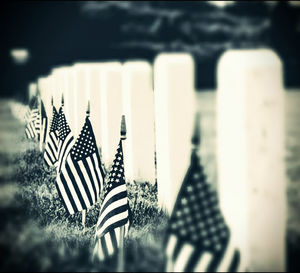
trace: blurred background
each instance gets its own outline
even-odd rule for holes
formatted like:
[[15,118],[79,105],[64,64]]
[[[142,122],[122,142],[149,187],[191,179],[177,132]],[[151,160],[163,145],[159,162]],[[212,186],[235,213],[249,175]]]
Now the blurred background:
[[39,75],[47,75],[54,66],[71,64],[76,61],[99,61],[115,59],[124,60],[143,58],[152,62],[155,56],[162,51],[190,52],[195,57],[197,72],[202,77],[197,77],[196,84],[197,89],[215,89],[216,83],[215,76],[216,62],[219,57],[226,49],[235,48],[247,48],[272,47],[281,57],[284,64],[285,87],[300,87],[300,1],[283,1],[279,2],[271,1],[197,1],[193,2],[185,1],[176,2],[168,1],[141,1],[136,2],[124,1],[52,1],[5,1],[0,8],[1,27],[0,76],[0,90],[2,96],[12,96],[24,99],[29,81],[35,81]]

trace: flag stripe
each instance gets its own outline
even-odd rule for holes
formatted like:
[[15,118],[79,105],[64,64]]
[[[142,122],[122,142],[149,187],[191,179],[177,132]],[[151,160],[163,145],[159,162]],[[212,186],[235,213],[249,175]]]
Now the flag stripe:
[[115,209],[119,207],[117,206],[124,207],[122,206],[127,205],[127,198],[123,198],[123,199],[118,200],[112,203],[100,216],[98,221],[99,223],[103,221],[103,220],[108,214],[109,213]]
[[[91,161],[93,165],[95,174],[97,179],[96,187],[97,195],[98,197],[100,194],[100,189],[104,188],[103,187],[103,181],[100,168],[99,167],[99,162],[97,158],[97,153],[94,153],[92,157],[91,156]],[[100,173],[100,178],[99,176]]]
[[78,161],[79,168],[81,172],[83,175],[84,179],[88,186],[90,194],[91,194],[92,200],[93,202],[91,203],[94,203],[96,199],[95,200],[96,195],[92,186],[93,183],[91,182],[84,166],[82,162],[83,161]]
[[228,269],[228,272],[237,272],[238,270],[238,266],[240,263],[240,252],[237,250],[235,250],[233,258],[230,265]]
[[100,240],[104,256],[107,257],[108,256],[108,252],[105,240],[104,236],[103,238],[102,236]]
[[[94,193],[96,194],[97,192],[95,184],[98,182],[95,183],[95,182],[91,173],[91,170],[87,161],[86,160],[82,160],[82,162],[84,166],[84,168],[89,178],[89,180],[93,183],[91,183],[93,190]],[[95,198],[97,201],[98,196],[96,195],[95,194]]]
[[108,252],[108,255],[112,255],[114,251],[113,246],[111,240],[110,231],[108,234],[107,232],[104,236]]
[[123,192],[120,192],[115,195],[106,202],[105,205],[102,210],[101,215],[105,213],[105,211],[109,209],[116,201],[117,203],[117,200],[121,200],[123,199],[127,200],[127,192],[125,191],[121,191]]
[[121,185],[115,188],[108,193],[103,202],[101,206],[101,210],[100,213],[102,214],[104,210],[107,206],[106,203],[115,195],[120,194],[118,193],[126,191],[126,186],[125,184],[121,184]]
[[194,248],[191,244],[184,244],[180,251],[176,260],[174,264],[174,272],[183,272],[185,268],[186,264],[187,264],[192,252],[193,252]]
[[213,258],[212,254],[211,254],[207,252],[206,252],[201,255],[200,256],[200,257],[195,267],[195,272],[206,272],[209,264],[210,264]]
[[104,234],[107,228],[112,227],[117,227],[126,224],[128,215],[128,211],[125,211],[117,215],[115,215],[113,216],[104,223],[101,227],[97,233],[98,234],[101,236],[101,234]]
[[70,193],[69,189],[64,186],[66,183],[66,182],[63,176],[62,177],[58,177],[56,185],[57,185],[58,191],[63,200],[69,214],[73,214],[74,212],[75,203]]
[[234,247],[232,239],[232,237],[230,237],[229,241],[226,245],[226,247],[223,252],[221,263],[220,262],[217,268],[217,271],[220,272],[226,271],[229,267],[232,261],[233,255],[235,250]]
[[116,232],[119,232],[120,234],[120,228],[117,228],[109,232],[111,237],[111,241],[114,249],[117,249],[119,245],[118,246],[118,242],[116,236]]
[[70,132],[66,137],[63,143],[60,140],[60,145],[58,160],[58,174],[61,170],[61,168],[64,161],[65,161],[69,151],[72,147],[72,145],[73,137]]
[[[91,184],[91,180],[90,182],[87,178],[86,180],[85,177],[83,173],[85,170],[84,168],[82,169],[83,164],[79,161],[77,162],[72,160],[72,164],[73,164],[76,170],[76,174],[78,175],[79,183],[81,183],[83,187],[82,191],[83,189],[89,201],[89,206],[91,206],[95,201],[95,199],[93,191]],[[82,164],[79,164],[80,163]]]
[[[79,199],[73,186],[67,171],[66,168],[63,168],[61,172],[62,175],[61,176],[63,184],[65,189],[69,189],[68,190],[70,194],[67,195],[67,199],[73,200],[75,206],[73,207],[74,211],[82,209],[82,207],[80,203]],[[66,166],[67,168],[67,165]]]
[[67,164],[65,165],[65,169],[62,170],[62,171],[65,176],[67,183],[76,205],[78,210],[86,209],[83,199],[77,184],[69,165],[67,161]]
[[92,157],[88,157],[86,160],[88,164],[89,168],[90,171],[93,179],[93,185],[95,185],[96,193],[97,194],[96,199],[97,200],[99,196],[99,189],[100,183],[99,178],[98,180],[96,174],[95,176],[96,167],[95,169],[94,165],[91,160]]
[[[86,186],[84,182],[84,180],[82,180],[73,164],[73,160],[72,162],[70,155],[67,159],[68,166],[70,167],[70,172],[69,174],[74,184],[78,186],[78,195],[81,196],[82,196],[81,203],[84,203],[82,202],[83,200],[85,205],[83,207],[87,208],[90,207],[91,203],[89,199],[90,199],[87,195]],[[71,177],[72,176],[74,177]],[[76,188],[77,190],[77,187]]]
[[167,256],[171,258],[172,259],[173,257],[175,246],[177,242],[177,237],[175,235],[171,234],[168,240],[167,249],[166,247],[166,252]]

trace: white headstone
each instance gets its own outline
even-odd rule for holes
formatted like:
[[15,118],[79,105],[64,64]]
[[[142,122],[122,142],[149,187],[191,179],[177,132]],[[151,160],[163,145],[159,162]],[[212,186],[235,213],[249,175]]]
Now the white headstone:
[[120,131],[122,112],[122,67],[121,63],[117,62],[111,62],[107,63],[103,63],[101,71],[100,79],[101,105],[101,125],[102,161],[107,169],[112,164],[116,151],[118,143],[120,139]]
[[90,92],[89,94],[90,88],[88,78],[88,68],[89,64],[87,63],[77,63],[73,65],[74,81],[74,88],[76,99],[75,105],[77,120],[76,118],[76,123],[74,127],[74,135],[75,139],[78,137],[81,130],[84,124],[86,113],[88,107],[88,103],[90,96]]
[[37,95],[37,84],[32,82],[31,84],[30,82],[28,89],[29,96],[29,100],[30,102],[32,98]]
[[227,51],[220,59],[218,64],[217,115],[217,156],[219,193],[221,206],[226,220],[231,227],[232,233],[240,250],[244,264],[249,271],[285,271],[286,190],[284,156],[284,96],[282,77],[282,64],[279,58],[273,51],[266,49],[256,50],[235,50]]
[[58,67],[53,69],[51,75],[52,79],[53,97],[53,103],[57,110],[58,111],[62,104],[62,100],[63,88],[62,74],[61,73],[64,68],[62,67]]
[[154,96],[153,91],[152,68],[148,62],[137,61],[135,62],[126,62],[123,66],[123,105],[124,113],[126,118],[127,138],[125,142],[124,157],[126,173],[126,178],[131,181],[139,181],[143,182],[147,181],[153,184],[155,183],[155,156],[154,113]]
[[157,57],[154,64],[154,92],[155,114],[156,146],[158,198],[158,203],[170,213],[173,207],[178,191],[183,180],[190,162],[191,150],[191,139],[193,131],[195,103],[194,78],[194,61],[190,54],[170,53],[168,54],[162,54]]

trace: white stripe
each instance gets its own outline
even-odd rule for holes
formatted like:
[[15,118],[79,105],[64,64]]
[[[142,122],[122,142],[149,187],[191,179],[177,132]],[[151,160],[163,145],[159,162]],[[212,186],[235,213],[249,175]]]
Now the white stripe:
[[115,231],[118,248],[120,245],[120,232],[121,228],[120,227],[116,227],[118,228],[115,228]]
[[81,211],[82,209],[82,207],[79,199],[74,188],[74,187],[68,174],[65,167],[63,167],[61,172],[65,179],[67,183],[67,185],[73,198],[78,210]]
[[[66,145],[66,147],[61,163],[62,161],[61,165],[62,164],[65,162],[68,155],[73,145],[73,141],[71,141],[67,147]],[[61,166],[62,168],[62,165]]]
[[53,144],[55,144],[57,148],[53,150],[59,151],[58,150],[58,138],[53,131],[52,133],[51,131],[50,136],[51,144],[53,141]]
[[195,267],[194,268],[194,272],[206,272],[209,265],[213,257],[211,253],[205,252],[206,253],[202,254],[198,260],[198,261]]
[[69,165],[73,175],[79,188],[81,194],[84,200],[86,207],[90,207],[91,205],[86,193],[85,188],[83,186],[80,178],[75,167],[74,168],[73,162],[70,156],[67,159],[67,161]]
[[51,140],[51,138],[48,144],[49,148],[51,147],[53,152],[53,154],[50,149],[49,152],[51,152],[53,156],[55,159],[54,161],[58,160],[57,159],[57,151],[54,146],[53,142]]
[[97,226],[101,223],[105,216],[114,209],[123,205],[126,205],[127,203],[127,198],[124,198],[119,200],[115,202],[114,202],[107,207],[102,213],[99,218],[97,222]]
[[[61,146],[60,144],[61,149],[59,151],[59,156],[58,160],[59,166],[58,164],[59,168],[57,169],[58,173],[60,171],[62,167],[62,163],[65,162],[66,157],[68,154],[68,153],[72,146],[73,141],[72,141],[68,144],[69,141],[72,137],[71,133],[69,133],[66,138],[62,144]],[[61,141],[60,142],[61,144]]]
[[194,248],[191,244],[184,244],[184,245],[181,249],[175,262],[174,267],[174,272],[183,272],[188,261],[190,257],[192,252],[193,252]]
[[175,248],[177,242],[177,238],[176,236],[172,234],[173,235],[170,235],[167,246],[166,251],[167,256],[171,258],[174,252],[174,248]]
[[119,186],[110,191],[105,198],[101,206],[100,212],[103,207],[104,207],[108,200],[110,200],[112,196],[113,196],[121,192],[126,191],[126,186],[127,185],[123,184]]
[[234,253],[235,249],[233,243],[232,238],[230,235],[230,240],[226,248],[225,253],[220,264],[219,265],[217,269],[217,272],[222,272],[227,271],[231,263]]
[[108,252],[109,255],[112,255],[114,251],[113,245],[112,244],[111,237],[109,233],[107,233],[104,235],[104,239],[105,239]]
[[93,203],[95,203],[95,194],[90,181],[89,177],[83,164],[82,161],[78,161],[79,166],[82,173],[84,177],[86,183],[88,187],[92,197]]
[[52,163],[49,158],[47,154],[45,154],[44,158],[49,166],[53,165],[52,164]]
[[[56,160],[51,151],[49,148],[48,144],[45,149],[45,158],[47,157],[47,159],[49,154],[50,159],[53,163],[54,162],[56,161]],[[47,152],[49,153],[47,154],[46,151]],[[50,165],[52,165],[51,163]]]
[[98,256],[101,261],[103,261],[105,259],[101,243],[100,238],[98,241]]
[[[103,189],[103,179],[102,174],[99,167],[100,163],[97,158],[96,153],[93,153],[93,156],[96,167],[96,170],[99,175],[101,189]],[[98,193],[97,191],[97,196],[101,195],[100,194],[100,189],[97,189]],[[97,186],[98,188],[98,185]]]
[[95,170],[94,168],[91,160],[89,156],[87,159],[86,157],[86,160],[90,169],[92,176],[94,184],[96,188],[97,196],[96,194],[96,199],[98,199],[99,195],[99,187],[97,178],[95,174]]
[[61,181],[60,177],[58,177],[57,180],[57,184],[60,190],[60,192],[63,198],[70,213],[70,214],[74,214],[74,211],[72,206],[70,202],[67,194]]
[[100,236],[106,228],[114,223],[119,221],[123,219],[126,219],[128,216],[128,211],[126,210],[125,212],[121,213],[118,214],[108,219],[105,223],[99,230],[98,232],[97,230],[97,235]]
[[25,128],[25,130],[27,138],[31,138],[30,132],[29,132],[28,128]]

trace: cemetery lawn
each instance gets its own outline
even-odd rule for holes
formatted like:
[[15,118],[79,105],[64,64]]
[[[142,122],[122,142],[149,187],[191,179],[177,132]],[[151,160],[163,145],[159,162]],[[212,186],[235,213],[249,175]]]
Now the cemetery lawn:
[[[95,262],[91,260],[94,243],[95,226],[98,218],[100,202],[93,206],[87,213],[85,230],[81,224],[81,213],[69,216],[66,212],[58,195],[55,185],[56,174],[54,170],[46,167],[36,142],[25,139],[24,130],[24,125],[14,118],[10,112],[8,100],[0,100],[0,217],[1,221],[0,230],[0,271],[65,271],[116,272],[117,260],[115,256],[105,263]],[[163,240],[168,218],[157,206],[157,191],[156,187],[147,183],[128,184],[128,193],[130,205],[133,215],[133,221],[128,236],[125,240],[125,272],[138,272],[163,271],[165,260],[163,252]],[[288,208],[287,231],[287,271],[295,271],[300,269],[298,260],[300,256],[300,219],[299,215],[300,203],[300,130],[298,124],[300,117],[300,110],[296,103],[300,101],[300,92],[287,96],[287,100],[286,169],[288,179],[287,192]],[[216,185],[216,174],[214,149],[215,137],[215,128],[210,124],[214,124],[215,116],[213,110],[214,106],[211,94],[204,94],[201,98],[207,108],[203,107],[202,122],[209,125],[202,130],[201,150],[202,162],[210,183]]]

